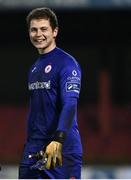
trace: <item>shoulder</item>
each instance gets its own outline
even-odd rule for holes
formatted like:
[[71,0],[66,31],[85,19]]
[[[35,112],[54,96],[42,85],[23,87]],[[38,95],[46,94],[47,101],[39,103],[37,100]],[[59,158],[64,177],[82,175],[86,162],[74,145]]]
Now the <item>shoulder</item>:
[[70,54],[63,50],[59,48],[58,47],[60,61],[61,67],[62,68],[70,67],[73,66],[77,68],[80,68],[80,66],[77,60],[75,59],[77,58],[75,58]]

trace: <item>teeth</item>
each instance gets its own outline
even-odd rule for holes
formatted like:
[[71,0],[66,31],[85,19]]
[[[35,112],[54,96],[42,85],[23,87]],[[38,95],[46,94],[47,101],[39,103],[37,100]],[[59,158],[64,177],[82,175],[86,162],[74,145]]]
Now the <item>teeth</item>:
[[42,42],[44,40],[37,40],[38,42]]

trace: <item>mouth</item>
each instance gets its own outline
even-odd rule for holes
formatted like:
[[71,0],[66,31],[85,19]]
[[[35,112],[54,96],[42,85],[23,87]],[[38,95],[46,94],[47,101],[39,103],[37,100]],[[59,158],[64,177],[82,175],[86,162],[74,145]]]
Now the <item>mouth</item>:
[[45,39],[35,39],[34,41],[37,43],[41,43],[45,41]]

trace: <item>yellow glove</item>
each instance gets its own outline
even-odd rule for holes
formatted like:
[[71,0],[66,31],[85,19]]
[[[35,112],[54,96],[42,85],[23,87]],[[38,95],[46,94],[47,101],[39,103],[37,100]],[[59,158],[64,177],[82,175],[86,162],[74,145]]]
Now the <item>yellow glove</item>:
[[47,157],[46,168],[46,169],[50,169],[52,165],[54,168],[56,165],[57,159],[58,161],[58,163],[61,167],[62,165],[62,144],[56,141],[50,141],[52,142],[48,145],[47,145],[44,155],[44,157]]

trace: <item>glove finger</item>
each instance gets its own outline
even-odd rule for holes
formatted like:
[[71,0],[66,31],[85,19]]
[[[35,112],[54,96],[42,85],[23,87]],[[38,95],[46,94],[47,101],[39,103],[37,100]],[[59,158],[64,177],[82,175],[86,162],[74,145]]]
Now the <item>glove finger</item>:
[[46,169],[50,169],[51,165],[52,156],[50,155],[49,154],[47,160],[46,165]]
[[53,155],[52,164],[55,169],[56,163],[56,154]]
[[62,166],[62,157],[61,153],[59,153],[57,158],[58,160],[59,165]]

